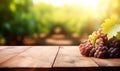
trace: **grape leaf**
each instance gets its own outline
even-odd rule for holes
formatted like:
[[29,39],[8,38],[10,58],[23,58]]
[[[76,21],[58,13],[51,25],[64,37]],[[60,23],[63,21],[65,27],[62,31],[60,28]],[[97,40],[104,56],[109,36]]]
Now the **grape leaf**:
[[118,32],[116,38],[120,40],[120,32]]
[[104,23],[100,26],[102,26],[102,32],[106,34],[107,34],[109,39],[113,37],[114,35],[116,37],[118,32],[120,32],[120,19],[117,17],[113,16],[109,19],[106,19]]

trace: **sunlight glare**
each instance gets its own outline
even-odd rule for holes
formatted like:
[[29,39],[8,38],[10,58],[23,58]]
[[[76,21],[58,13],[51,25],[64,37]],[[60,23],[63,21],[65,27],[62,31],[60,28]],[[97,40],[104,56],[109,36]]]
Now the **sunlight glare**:
[[81,3],[82,6],[86,8],[98,9],[97,8],[100,2],[100,0],[82,0]]
[[37,3],[43,2],[49,4],[51,4],[55,6],[59,6],[70,5],[81,5],[82,7],[89,8],[96,9],[99,4],[100,0],[33,0],[34,5],[35,4],[39,4]]
[[[101,16],[105,16],[105,10],[106,12],[108,8],[111,1],[112,0],[104,0],[106,1],[102,0],[33,0],[34,5],[40,4],[42,2],[43,3],[50,4],[57,7],[61,7],[66,5],[69,6],[78,6],[79,8],[77,9],[82,9],[83,12],[84,10],[84,14],[88,14],[86,15],[93,14],[91,15],[97,17],[103,15]],[[102,15],[99,15],[100,14]]]
[[34,5],[35,4],[39,3],[39,0],[33,0]]

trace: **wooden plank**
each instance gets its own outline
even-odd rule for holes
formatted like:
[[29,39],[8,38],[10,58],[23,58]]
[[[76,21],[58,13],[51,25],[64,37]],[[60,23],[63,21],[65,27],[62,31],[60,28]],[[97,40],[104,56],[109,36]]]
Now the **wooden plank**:
[[0,71],[51,71],[50,68],[39,68],[41,67],[37,68],[39,67],[33,67],[29,68],[25,67],[26,68],[22,67],[16,67],[18,68],[13,67],[15,68],[0,68]]
[[59,48],[58,46],[32,46],[32,48],[31,48],[15,57],[1,64],[0,63],[0,67],[1,67],[5,68],[3,67],[11,68],[20,67],[27,68],[25,67],[30,68],[35,68],[36,71],[37,67],[39,69],[44,69],[44,70],[45,71],[46,68],[47,69],[51,68],[54,61],[56,55]]
[[0,64],[11,58],[15,56],[28,49],[29,48],[31,47],[29,46],[4,46],[6,47],[2,47],[5,49],[1,49],[0,52]]
[[8,48],[8,46],[0,46],[0,50]]
[[101,67],[106,67],[111,66],[112,67],[116,67],[120,66],[120,58],[107,59],[94,58],[91,58]]
[[61,71],[62,69],[62,71],[66,70],[71,71],[87,71],[85,70],[90,71],[97,70],[96,66],[97,67],[99,66],[93,61],[92,60],[92,59],[87,57],[83,57],[80,53],[79,47],[77,46],[61,46],[58,54],[55,62],[53,66],[55,71]]
[[99,70],[102,71],[120,71],[120,58],[110,59],[102,59],[96,58],[92,58],[99,66]]

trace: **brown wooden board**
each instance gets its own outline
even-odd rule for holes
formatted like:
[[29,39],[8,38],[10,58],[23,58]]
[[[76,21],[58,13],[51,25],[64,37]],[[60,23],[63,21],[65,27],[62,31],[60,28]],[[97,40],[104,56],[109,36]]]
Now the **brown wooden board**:
[[[0,64],[21,53],[21,52],[23,52],[29,48],[30,48],[30,46],[5,46],[4,47],[2,46],[2,48],[5,48],[0,50]],[[1,47],[1,46],[0,46]]]
[[90,57],[85,57],[80,54],[80,51],[78,46],[46,46],[0,46],[0,71],[120,71],[120,60],[119,58],[111,59],[102,59]]
[[0,50],[4,49],[9,48],[8,46],[0,46]]
[[26,68],[24,69],[29,68],[27,69],[31,68],[32,68],[33,71],[38,70],[45,69],[42,71],[50,70],[50,68],[52,68],[53,63],[59,48],[58,46],[32,46],[31,48],[24,52],[13,58],[8,60],[8,61],[5,62],[0,65],[1,67],[14,68],[20,68],[18,67],[22,68]]
[[120,58],[108,59],[104,59],[96,58],[92,58],[99,66],[100,70],[103,71],[120,71]]
[[91,58],[101,67],[109,67],[107,66],[115,67],[120,66],[120,58],[107,59],[94,58]]
[[60,70],[65,71],[63,70],[67,71],[65,70],[70,71],[87,71],[85,70],[89,71],[98,70],[97,68],[98,66],[91,58],[87,57],[83,57],[80,53],[79,47],[77,46],[61,46],[58,54],[54,64],[53,67],[55,71],[62,71]]

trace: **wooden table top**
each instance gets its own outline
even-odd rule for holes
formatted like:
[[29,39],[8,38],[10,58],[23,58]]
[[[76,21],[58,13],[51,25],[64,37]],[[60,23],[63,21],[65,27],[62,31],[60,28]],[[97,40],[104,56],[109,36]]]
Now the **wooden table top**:
[[79,46],[0,46],[0,70],[5,71],[120,71],[120,58],[112,59],[101,59],[90,57],[85,57],[80,54]]

